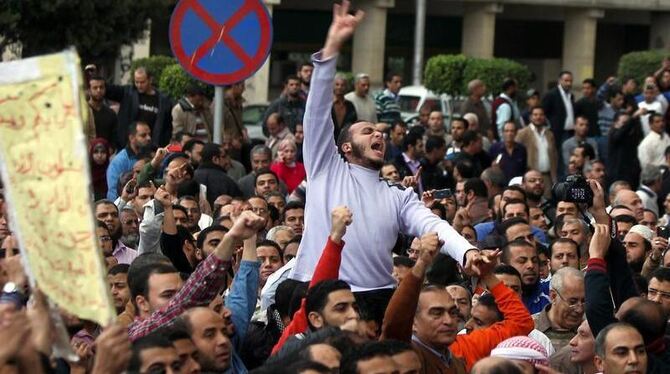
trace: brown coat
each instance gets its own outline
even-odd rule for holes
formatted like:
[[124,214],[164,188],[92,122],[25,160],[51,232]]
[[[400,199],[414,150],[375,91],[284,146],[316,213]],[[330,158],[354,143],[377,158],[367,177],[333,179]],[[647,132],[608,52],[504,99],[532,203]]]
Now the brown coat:
[[[520,143],[525,146],[527,153],[527,165],[529,169],[539,170],[538,165],[539,160],[538,155],[538,149],[535,135],[531,126],[527,126],[519,131],[516,136],[516,142]],[[557,168],[558,156],[555,144],[553,132],[548,127],[545,132],[545,135],[547,139],[549,154],[550,172],[552,183],[556,183],[557,173]]]

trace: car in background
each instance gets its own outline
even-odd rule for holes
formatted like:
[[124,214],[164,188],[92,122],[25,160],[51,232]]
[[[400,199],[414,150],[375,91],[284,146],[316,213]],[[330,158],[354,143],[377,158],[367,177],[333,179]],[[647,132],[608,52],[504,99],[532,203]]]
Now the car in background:
[[266,137],[263,131],[263,121],[264,115],[270,103],[255,103],[253,104],[245,105],[243,108],[243,124],[246,128],[248,133],[249,139],[254,139],[265,140]]
[[444,117],[445,125],[449,123],[452,114],[451,99],[447,94],[438,95],[428,89],[424,86],[405,86],[400,89],[398,103],[400,107],[402,120],[406,123],[411,124],[418,121],[419,111],[424,105],[430,106],[431,111],[441,111]]

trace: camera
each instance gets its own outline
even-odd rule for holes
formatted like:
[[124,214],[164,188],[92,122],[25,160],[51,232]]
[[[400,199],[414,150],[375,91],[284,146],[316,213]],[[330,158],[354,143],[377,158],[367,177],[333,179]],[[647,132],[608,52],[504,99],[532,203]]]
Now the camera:
[[585,203],[589,206],[592,206],[593,202],[593,193],[588,182],[586,180],[582,175],[571,175],[566,177],[566,181],[557,183],[552,188],[552,193],[555,201],[564,201],[578,203]]

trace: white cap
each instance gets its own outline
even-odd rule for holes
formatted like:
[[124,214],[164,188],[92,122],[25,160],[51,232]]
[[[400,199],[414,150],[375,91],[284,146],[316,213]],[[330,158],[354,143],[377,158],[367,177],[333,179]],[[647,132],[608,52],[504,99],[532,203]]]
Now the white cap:
[[516,176],[509,180],[508,186],[521,185],[522,185],[522,176]]

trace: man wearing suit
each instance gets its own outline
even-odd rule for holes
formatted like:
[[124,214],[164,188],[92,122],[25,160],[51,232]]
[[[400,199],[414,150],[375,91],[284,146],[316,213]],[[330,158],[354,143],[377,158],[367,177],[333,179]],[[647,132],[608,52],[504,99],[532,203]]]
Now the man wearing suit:
[[573,79],[571,72],[567,71],[562,71],[559,75],[558,85],[554,88],[547,92],[542,101],[542,105],[547,120],[548,120],[555,139],[555,145],[558,150],[563,142],[574,134],[574,96],[571,92]]
[[[518,132],[515,141],[525,146],[527,153],[527,163],[528,169],[538,170],[543,176],[545,186],[551,187],[556,181],[557,175],[557,161],[558,155],[553,132],[547,125],[544,110],[541,106],[537,106],[531,109],[530,118],[531,124]],[[549,199],[551,188],[545,188],[545,196]]]

